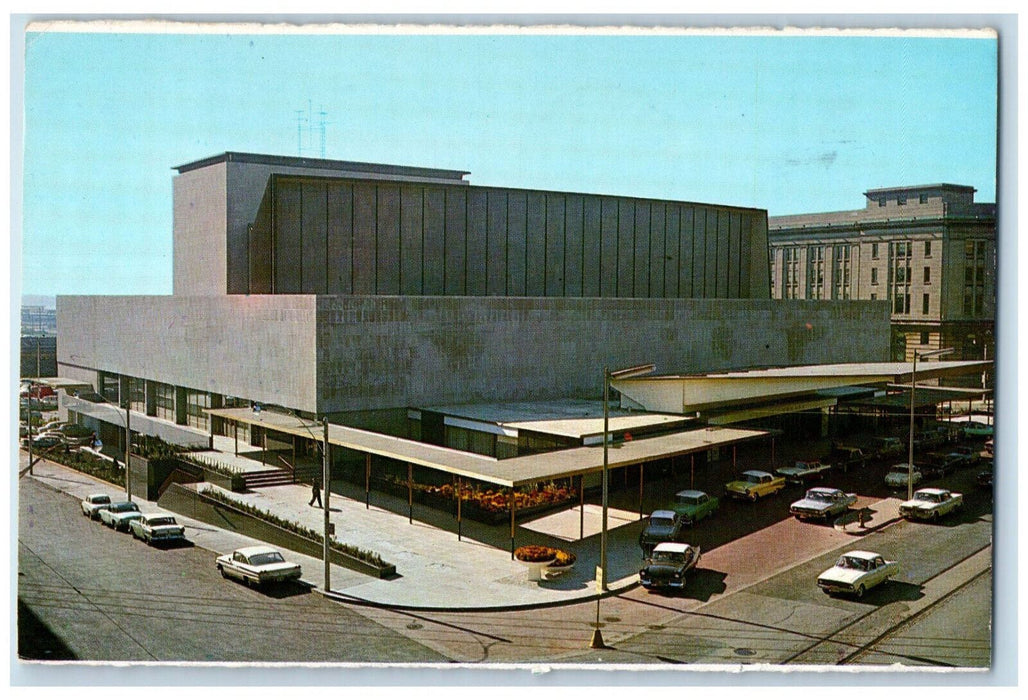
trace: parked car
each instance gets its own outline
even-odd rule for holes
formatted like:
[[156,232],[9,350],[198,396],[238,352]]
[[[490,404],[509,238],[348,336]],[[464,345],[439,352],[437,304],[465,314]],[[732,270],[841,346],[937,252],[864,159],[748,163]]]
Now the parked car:
[[851,505],[856,502],[857,496],[852,493],[846,493],[839,489],[827,487],[816,487],[808,490],[804,498],[790,504],[790,513],[798,519],[822,519],[826,521],[832,517],[847,511]]
[[683,520],[681,515],[672,510],[657,510],[651,514],[644,529],[640,534],[639,541],[640,547],[647,552],[660,543],[677,541],[680,537]]
[[844,472],[848,471],[850,467],[862,467],[866,465],[868,457],[860,447],[844,445],[833,443],[830,453],[825,461],[833,465],[834,468],[839,469]]
[[955,470],[960,466],[964,459],[963,455],[951,452],[941,453],[936,452],[928,454],[922,470],[923,474],[927,477],[935,478],[945,476],[946,474]]
[[149,545],[155,542],[162,542],[181,541],[185,539],[184,527],[178,524],[172,515],[161,513],[145,514],[142,517],[129,522],[129,529],[134,538],[141,539]]
[[906,488],[910,484],[917,486],[923,479],[923,473],[915,464],[911,471],[909,463],[900,463],[892,466],[885,477],[885,482],[888,487],[895,489]]
[[975,465],[979,460],[979,453],[971,448],[966,446],[957,446],[947,455],[956,467],[963,467]]
[[742,472],[739,478],[725,485],[725,492],[727,496],[731,497],[748,499],[754,501],[761,497],[771,495],[783,489],[786,483],[784,477],[776,477],[767,472],[756,470]]
[[111,499],[109,495],[105,494],[91,494],[81,501],[81,509],[84,515],[88,517],[92,520],[98,519],[100,510],[111,505]]
[[872,439],[871,451],[877,457],[884,457],[900,455],[905,451],[906,446],[898,437],[876,437]]
[[793,466],[776,469],[776,474],[785,478],[788,483],[799,484],[805,484],[811,481],[820,479],[831,470],[832,465],[824,463],[819,460],[813,460],[811,461],[796,461]]
[[962,494],[939,488],[923,488],[913,494],[913,498],[900,504],[899,512],[901,516],[908,519],[929,520],[934,521],[947,514],[962,507],[963,503]]
[[891,577],[899,574],[898,562],[885,560],[883,556],[872,552],[858,550],[845,553],[839,558],[834,566],[820,574],[817,579],[817,585],[827,594],[846,594],[861,598],[866,591],[886,581]]
[[986,469],[979,471],[976,477],[976,481],[978,485],[983,487],[992,488],[993,484],[993,465],[990,463]]
[[[64,445],[63,440],[58,436],[51,434],[46,434],[32,437],[31,444],[32,449],[37,450],[48,450]],[[22,442],[24,447],[29,447],[29,439],[25,438]]]
[[102,523],[117,530],[123,530],[127,532],[131,521],[142,517],[137,504],[130,501],[115,503],[99,510],[99,518]]
[[649,590],[659,588],[683,589],[686,584],[686,574],[697,565],[701,558],[700,547],[682,543],[666,543],[657,545],[647,559],[644,566],[639,572],[640,582],[643,587]]
[[970,438],[993,437],[994,430],[992,425],[988,425],[977,421],[966,421],[961,427],[964,436]]
[[216,566],[220,574],[226,578],[236,578],[248,585],[260,586],[267,584],[297,580],[302,576],[301,565],[286,561],[278,550],[265,546],[252,546],[238,549],[229,554],[219,556],[216,560]]
[[699,490],[688,489],[680,491],[675,494],[675,499],[672,509],[681,516],[683,525],[691,526],[707,517],[712,516],[719,506],[719,499]]

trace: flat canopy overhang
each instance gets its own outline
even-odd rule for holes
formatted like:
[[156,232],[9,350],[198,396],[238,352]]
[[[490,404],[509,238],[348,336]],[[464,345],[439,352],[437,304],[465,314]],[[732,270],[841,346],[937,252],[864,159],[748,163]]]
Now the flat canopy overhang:
[[[328,442],[333,445],[429,468],[506,487],[515,487],[546,481],[600,472],[603,468],[603,445],[568,449],[501,460],[491,457],[340,425],[329,424]],[[617,468],[734,445],[770,435],[768,431],[727,428],[706,428],[650,438],[627,441],[608,447],[608,467]],[[323,441],[324,429],[322,424],[292,415],[269,411],[254,412],[251,408],[208,409],[207,414],[239,423],[257,426],[317,441]]]
[[[687,413],[800,396],[838,387],[911,383],[912,364],[908,362],[881,362],[794,366],[690,375],[650,376],[612,380],[612,386],[633,403],[649,411],[669,413]],[[983,372],[992,361],[924,361],[917,366],[917,381]]]

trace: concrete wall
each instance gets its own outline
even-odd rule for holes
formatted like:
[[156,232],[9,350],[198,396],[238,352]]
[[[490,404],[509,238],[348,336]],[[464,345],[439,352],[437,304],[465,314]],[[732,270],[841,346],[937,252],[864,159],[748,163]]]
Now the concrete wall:
[[225,295],[216,297],[142,296],[87,296],[58,298],[58,330],[64,334],[57,353],[60,375],[95,380],[96,369],[217,393],[314,411],[316,407],[315,360],[315,296],[259,296]]
[[762,365],[884,361],[889,359],[889,317],[886,303],[741,300],[651,300],[511,298],[347,297],[318,297],[318,377],[319,411],[338,412],[452,403],[599,397],[603,365],[615,368],[654,361],[661,373],[687,373]]
[[216,295],[225,293],[227,285],[226,251],[227,171],[225,162],[202,169],[188,172],[173,178],[173,293],[177,295]]
[[551,297],[685,298],[769,298],[766,212],[761,210],[659,200],[449,184],[388,183],[338,179],[277,176],[271,179],[249,235],[250,293],[272,293]]
[[542,298],[233,295],[217,297],[60,297],[58,301],[59,363],[62,376],[95,377],[98,370],[276,404],[314,413],[373,412],[428,404],[599,397],[602,370],[653,361],[661,372],[695,372],[763,365],[887,361],[889,340],[888,310],[884,303],[745,300],[548,299]]

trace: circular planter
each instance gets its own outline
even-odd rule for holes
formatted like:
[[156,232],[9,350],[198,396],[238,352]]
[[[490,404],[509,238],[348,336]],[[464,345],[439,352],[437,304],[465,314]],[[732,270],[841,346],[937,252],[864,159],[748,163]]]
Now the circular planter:
[[538,581],[542,580],[542,576],[543,570],[547,568],[555,559],[551,559],[545,561],[533,562],[518,560],[521,564],[527,567],[528,579],[530,581]]
[[560,576],[570,571],[574,567],[574,563],[563,565],[547,565],[542,573],[545,579],[550,579]]

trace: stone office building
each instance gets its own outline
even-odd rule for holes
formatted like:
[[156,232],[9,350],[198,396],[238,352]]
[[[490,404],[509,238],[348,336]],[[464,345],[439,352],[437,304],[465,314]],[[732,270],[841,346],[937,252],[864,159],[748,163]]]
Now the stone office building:
[[974,187],[946,184],[931,185],[874,189],[865,192],[865,208],[859,210],[769,217],[769,231],[772,295],[774,299],[843,300],[887,300],[891,311],[891,359],[910,361],[915,350],[925,351],[953,347],[952,359],[993,359],[996,294],[996,204],[974,202]]
[[139,431],[177,426],[202,436],[214,429],[205,409],[275,403],[306,417],[328,415],[333,422],[404,435],[409,408],[434,405],[600,397],[603,369],[653,361],[661,371],[692,372],[768,365],[887,360],[888,316],[885,305],[856,301],[774,301],[769,297],[767,218],[765,210],[701,203],[471,185],[461,171],[230,153],[179,166],[174,181],[174,289],[169,296],[58,297],[59,374],[92,383],[109,401],[129,401]]

